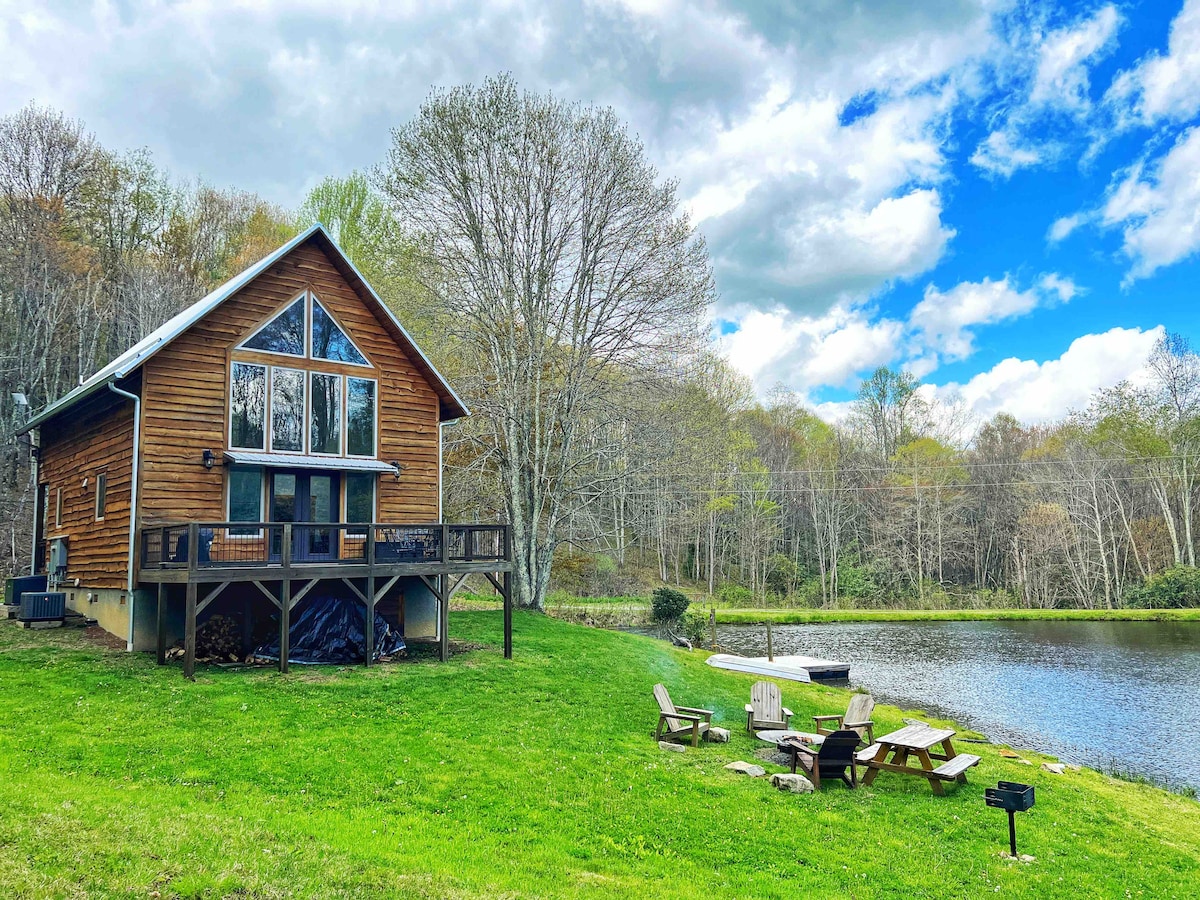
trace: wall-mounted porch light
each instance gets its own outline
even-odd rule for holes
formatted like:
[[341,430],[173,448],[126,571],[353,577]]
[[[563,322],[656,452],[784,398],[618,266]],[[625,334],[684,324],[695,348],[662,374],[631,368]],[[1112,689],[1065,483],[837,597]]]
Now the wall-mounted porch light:
[[217,458],[211,449],[204,449],[202,452],[202,459],[204,467],[208,470],[212,469]]
[[399,484],[403,467],[397,459],[390,462],[394,469],[394,481]]

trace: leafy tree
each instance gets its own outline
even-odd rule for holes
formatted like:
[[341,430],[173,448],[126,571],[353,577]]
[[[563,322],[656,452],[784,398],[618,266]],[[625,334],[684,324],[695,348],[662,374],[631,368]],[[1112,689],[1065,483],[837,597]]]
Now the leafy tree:
[[509,77],[500,77],[478,86],[434,92],[411,122],[397,129],[379,183],[394,207],[422,237],[421,250],[430,262],[426,287],[447,313],[447,326],[473,361],[475,371],[460,382],[479,416],[479,435],[513,530],[515,596],[519,604],[541,609],[561,524],[570,519],[591,465],[580,457],[585,432],[620,434],[606,426],[623,418],[615,404],[631,392],[613,390],[613,371],[620,369],[623,383],[653,388],[654,376],[676,369],[698,336],[700,316],[714,297],[707,251],[680,210],[674,182],[660,183],[641,146],[609,109],[583,108],[546,95],[521,93]]

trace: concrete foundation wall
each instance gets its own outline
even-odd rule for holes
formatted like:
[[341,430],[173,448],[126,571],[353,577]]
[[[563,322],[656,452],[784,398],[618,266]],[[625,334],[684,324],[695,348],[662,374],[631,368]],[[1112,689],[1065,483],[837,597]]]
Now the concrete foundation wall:
[[95,619],[101,628],[119,638],[127,640],[129,633],[129,597],[127,591],[108,588],[91,588],[81,587],[59,588],[65,590],[67,608],[83,616]]
[[409,639],[421,639],[436,640],[438,636],[438,613],[436,596],[420,578],[403,579],[401,589],[404,599],[403,613],[404,619],[404,638]]

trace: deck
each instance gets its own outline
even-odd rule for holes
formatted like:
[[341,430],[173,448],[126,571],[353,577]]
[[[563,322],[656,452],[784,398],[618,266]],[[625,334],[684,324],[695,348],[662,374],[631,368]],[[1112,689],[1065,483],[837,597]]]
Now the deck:
[[184,671],[189,678],[194,673],[196,619],[232,583],[251,583],[280,610],[281,671],[288,671],[287,654],[291,610],[322,580],[340,579],[366,607],[366,661],[371,662],[375,605],[401,577],[420,577],[438,601],[440,656],[448,659],[448,611],[450,598],[469,574],[485,574],[504,599],[504,654],[511,659],[511,533],[508,525],[454,524],[188,522],[143,528],[140,533],[138,582],[158,585],[158,659],[165,662],[167,584],[185,584]]

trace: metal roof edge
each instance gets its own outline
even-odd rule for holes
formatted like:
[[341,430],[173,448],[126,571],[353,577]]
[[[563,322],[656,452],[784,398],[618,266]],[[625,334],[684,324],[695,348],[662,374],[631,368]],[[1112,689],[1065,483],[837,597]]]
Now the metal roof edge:
[[18,434],[24,434],[79,402],[107,384],[126,376],[240,289],[288,253],[319,231],[332,241],[322,224],[317,222],[254,264],[243,270],[177,314],[92,375],[77,387],[46,407],[23,425]]
[[[454,390],[447,380],[436,368],[399,320],[394,313],[380,297],[352,261],[323,226],[317,223],[322,233],[346,264],[366,288],[371,296],[401,333],[450,396],[462,410],[465,417],[472,414],[465,403]],[[457,419],[448,419],[443,421],[457,421]]]

